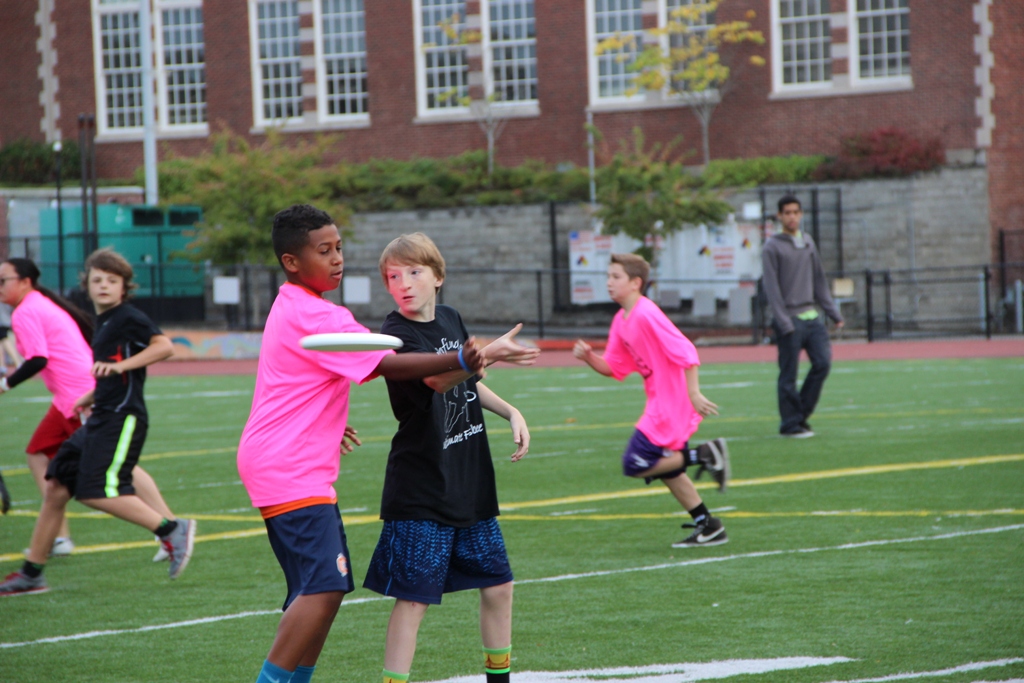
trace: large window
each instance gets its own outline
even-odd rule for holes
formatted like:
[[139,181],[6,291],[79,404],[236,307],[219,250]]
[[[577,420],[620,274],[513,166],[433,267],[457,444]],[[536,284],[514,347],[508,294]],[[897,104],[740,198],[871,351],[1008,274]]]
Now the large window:
[[487,10],[490,64],[493,99],[497,102],[533,102],[537,100],[537,72],[534,0],[491,0],[482,4]]
[[[642,0],[590,0],[593,4],[591,56],[592,100],[604,100],[625,99],[632,86],[634,74],[628,69],[643,46]],[[597,45],[610,38],[618,38],[622,44],[620,48],[604,50],[599,56],[595,53]]]
[[162,56],[163,76],[159,83],[162,108],[166,113],[166,125],[171,126],[190,126],[201,125],[207,123],[205,68],[205,53],[202,8],[198,3],[187,2],[163,3],[157,15],[159,44],[158,53]]
[[829,0],[779,0],[779,23],[781,42],[781,81],[784,86],[795,85],[828,84],[832,79],[831,33]]
[[290,119],[301,119],[303,114],[302,65],[299,44],[299,0],[257,0],[251,18],[251,25],[254,30],[256,59],[254,68],[256,125],[282,124]]
[[[203,23],[201,0],[155,0],[152,9],[153,65],[156,82],[155,121],[161,133],[185,132],[205,132],[207,120]],[[93,0],[93,12],[98,126],[100,134],[141,133],[143,125],[142,38],[140,19],[140,0]]]
[[[538,81],[537,69],[534,0],[480,0],[479,26],[469,26],[465,0],[414,0],[414,10],[418,111],[421,116],[444,115],[466,115],[469,111],[471,69],[481,69],[480,79],[486,99],[499,111],[504,107],[523,104],[536,106]],[[471,53],[480,55],[478,68],[470,58]]]
[[909,21],[909,0],[856,0],[855,16],[858,75],[860,79],[874,79],[910,76]]
[[348,118],[364,116],[368,113],[368,87],[364,8],[364,0],[320,0],[319,9],[320,44],[321,56],[318,66],[319,96],[322,101],[319,114],[325,118]]
[[[847,0],[844,6],[834,11],[829,0],[772,0],[773,96],[782,98],[877,92],[912,88],[910,60],[909,0]],[[838,43],[834,38],[832,28],[837,28]]]

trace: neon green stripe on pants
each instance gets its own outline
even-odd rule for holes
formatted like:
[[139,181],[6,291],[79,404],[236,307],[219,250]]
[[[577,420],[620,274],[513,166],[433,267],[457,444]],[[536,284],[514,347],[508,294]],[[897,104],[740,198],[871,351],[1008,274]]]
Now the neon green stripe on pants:
[[106,480],[105,493],[107,498],[114,498],[119,496],[119,471],[125,462],[136,425],[136,417],[132,415],[127,415],[116,448],[113,460],[106,473]]

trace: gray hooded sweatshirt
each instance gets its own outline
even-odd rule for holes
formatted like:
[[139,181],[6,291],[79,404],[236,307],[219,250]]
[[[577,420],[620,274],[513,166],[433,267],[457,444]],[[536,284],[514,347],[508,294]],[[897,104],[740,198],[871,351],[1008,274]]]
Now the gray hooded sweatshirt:
[[838,308],[832,300],[821,261],[815,246],[809,235],[802,233],[800,241],[783,232],[772,236],[765,244],[762,253],[763,278],[764,288],[776,324],[783,335],[793,332],[794,326],[791,318],[814,308],[818,304],[833,321],[839,322],[843,320]]

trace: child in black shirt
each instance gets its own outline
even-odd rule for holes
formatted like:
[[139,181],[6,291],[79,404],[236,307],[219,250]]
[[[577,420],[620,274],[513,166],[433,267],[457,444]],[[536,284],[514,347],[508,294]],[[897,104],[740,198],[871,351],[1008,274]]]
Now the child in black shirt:
[[[486,409],[509,420],[516,448],[510,459],[517,462],[528,451],[530,436],[522,414],[483,385],[467,367],[418,381],[387,381],[390,400],[399,425],[389,455],[381,507],[384,526],[363,586],[396,599],[387,632],[383,682],[407,681],[414,654],[418,628],[429,604],[439,604],[443,593],[471,589],[481,590],[480,624],[488,683],[507,683],[510,672],[512,575],[497,518],[499,513],[494,472],[481,410]],[[400,309],[388,315],[380,332],[400,337],[404,344],[400,352],[444,353],[461,348],[470,339],[457,310],[436,303],[436,294],[446,274],[443,257],[428,236],[418,233],[392,240],[380,258],[381,276]],[[501,360],[524,365],[532,364],[540,350],[523,347],[513,340],[521,324],[482,350],[488,364]]]

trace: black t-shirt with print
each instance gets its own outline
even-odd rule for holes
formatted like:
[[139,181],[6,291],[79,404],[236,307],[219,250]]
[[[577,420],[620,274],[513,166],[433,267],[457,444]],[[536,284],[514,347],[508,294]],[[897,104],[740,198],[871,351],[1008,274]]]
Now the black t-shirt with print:
[[[151,338],[163,332],[142,312],[128,304],[121,304],[98,315],[92,346],[94,362],[118,362],[134,356],[149,346]],[[110,375],[96,380],[93,413],[98,416],[113,413],[127,413],[143,418],[147,418],[147,411],[143,396],[143,388],[146,377],[146,368],[142,368],[118,375]]]
[[[494,472],[474,376],[441,395],[420,381],[387,381],[390,403],[400,426],[392,441],[381,504],[381,518],[385,520],[430,520],[451,526],[464,528],[499,514]],[[380,332],[398,337],[405,343],[400,352],[446,353],[460,349],[468,336],[459,313],[451,307],[438,305],[432,322],[410,321],[394,310],[385,320]]]

